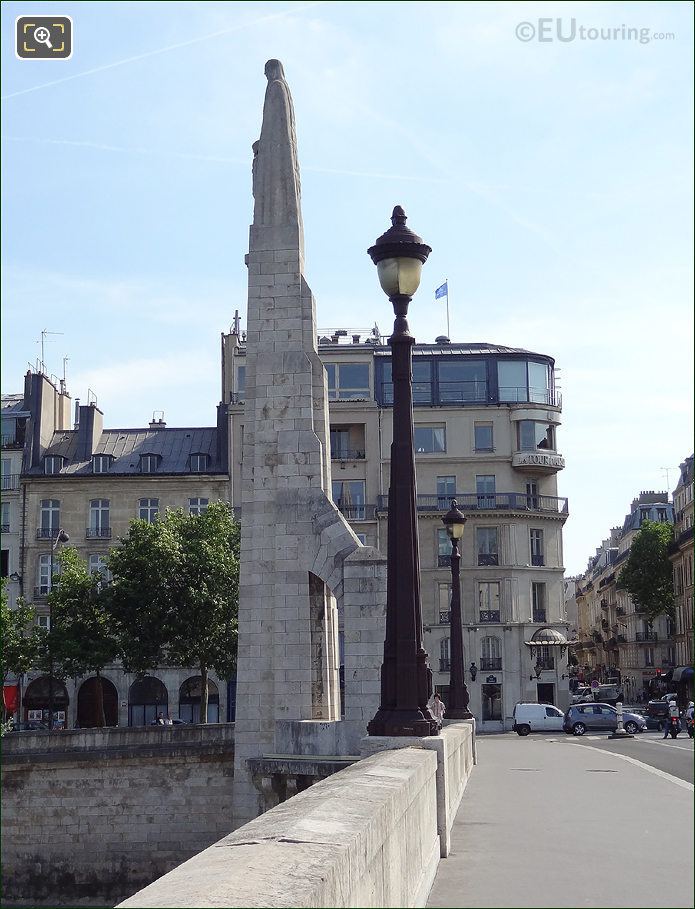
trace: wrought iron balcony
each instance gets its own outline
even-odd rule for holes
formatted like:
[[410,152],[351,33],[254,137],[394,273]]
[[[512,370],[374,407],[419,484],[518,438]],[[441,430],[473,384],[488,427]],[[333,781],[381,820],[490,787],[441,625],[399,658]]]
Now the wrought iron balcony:
[[364,450],[356,449],[349,449],[339,448],[335,450],[331,449],[331,460],[361,460],[365,459],[366,455]]
[[55,540],[60,528],[58,527],[40,527],[42,528],[37,528],[36,537],[37,540]]
[[451,563],[450,555],[445,555],[439,554],[437,563],[439,567],[450,567]]
[[479,620],[481,624],[490,623],[500,623],[500,615],[501,615],[499,610],[481,610],[479,614]]
[[478,566],[497,566],[499,563],[499,557],[497,553],[478,553],[477,558],[477,562]]
[[634,640],[638,643],[650,643],[658,641],[658,634],[655,632],[637,632]]
[[19,488],[19,474],[9,474],[0,476],[0,488],[5,491],[18,490]]
[[50,585],[39,585],[34,588],[34,599],[45,599],[49,594],[51,589]]
[[545,609],[541,610],[535,610],[534,608],[532,615],[532,621],[535,623],[546,623],[547,619]]
[[541,567],[545,565],[544,555],[536,553],[531,555],[531,565],[535,567]]
[[10,524],[8,523],[3,523],[0,527],[0,532],[5,533],[9,533],[10,531]]
[[91,527],[86,529],[86,539],[110,539],[112,535],[112,531],[111,527]]
[[363,504],[344,504],[341,502],[335,502],[336,506],[339,510],[348,520],[357,521],[373,520],[375,517],[375,506]]
[[439,672],[450,672],[450,658],[443,659],[445,658],[440,658],[439,663]]
[[[450,495],[438,495],[418,494],[416,506],[418,511],[445,512],[449,510],[452,500],[456,499],[459,508],[464,512],[510,510],[537,512],[545,512],[557,514],[568,514],[568,498],[539,495],[528,495],[524,493],[503,493],[491,494],[461,493],[457,492]],[[386,512],[388,508],[388,495],[382,495],[378,497],[376,508],[378,512]]]
[[450,624],[450,611],[439,611],[439,624],[441,625]]
[[497,658],[480,658],[480,669],[483,671],[498,671],[502,669],[502,658],[501,657]]

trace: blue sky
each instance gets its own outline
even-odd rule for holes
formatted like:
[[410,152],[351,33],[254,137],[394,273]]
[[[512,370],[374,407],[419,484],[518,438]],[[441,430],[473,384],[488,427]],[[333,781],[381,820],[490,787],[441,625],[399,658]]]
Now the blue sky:
[[[365,250],[386,227],[393,204],[403,204],[413,227],[433,247],[410,323],[421,342],[446,330],[445,308],[434,300],[434,287],[449,278],[452,338],[502,343],[552,354],[561,370],[565,412],[557,443],[568,464],[559,477],[560,494],[569,496],[571,516],[565,530],[565,565],[576,573],[640,490],[666,488],[662,467],[675,468],[692,450],[692,89],[693,16],[691,3],[95,3],[2,5],[3,299],[2,390],[20,391],[27,363],[37,361],[41,329],[59,332],[46,346],[46,369],[60,376],[65,355],[70,393],[85,400],[92,389],[110,427],[143,425],[160,409],[170,425],[212,425],[219,396],[219,335],[245,306],[251,150],[260,128],[266,58],[281,58],[295,101],[302,180],[308,279],[317,298],[319,327],[390,327],[392,318]],[[68,62],[14,59],[14,19],[26,14],[71,14],[75,24],[75,52]],[[516,38],[519,22],[538,27],[539,18],[552,20],[549,42]],[[614,39],[579,38],[581,28],[617,28]],[[622,26],[650,30],[646,42],[620,37]],[[575,20],[575,41],[557,41],[555,19],[567,38]]]

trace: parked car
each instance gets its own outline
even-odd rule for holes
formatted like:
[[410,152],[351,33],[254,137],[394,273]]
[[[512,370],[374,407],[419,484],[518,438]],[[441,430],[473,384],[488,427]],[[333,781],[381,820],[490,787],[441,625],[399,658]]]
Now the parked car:
[[600,686],[594,693],[594,700],[600,703],[615,706],[618,702],[622,702],[624,698],[624,694],[620,685],[614,684],[605,684]]
[[560,732],[563,727],[563,712],[553,705],[530,702],[520,702],[515,705],[513,716],[514,720],[512,728],[519,736],[526,736],[533,732]]
[[588,686],[580,686],[574,692],[571,699],[571,703],[574,704],[585,702],[593,700],[592,689]]
[[[564,717],[563,729],[566,733],[580,736],[589,731],[615,732],[617,728],[617,710],[611,705],[603,703],[571,705]],[[623,725],[626,732],[632,734],[645,731],[647,727],[645,718],[637,714],[629,712],[623,712]]]
[[656,722],[660,725],[668,716],[669,710],[669,702],[672,698],[677,700],[677,694],[671,693],[657,699],[650,700],[646,706],[646,713],[648,718]]

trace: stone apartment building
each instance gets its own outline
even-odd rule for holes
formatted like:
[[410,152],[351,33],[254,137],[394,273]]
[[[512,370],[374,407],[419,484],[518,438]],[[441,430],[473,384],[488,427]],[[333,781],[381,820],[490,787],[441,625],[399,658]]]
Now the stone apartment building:
[[603,541],[588,564],[587,570],[577,581],[576,591],[579,645],[575,653],[580,664],[579,677],[587,681],[594,678],[604,681],[615,679],[621,680],[627,701],[634,702],[638,696],[645,696],[653,680],[661,676],[666,681],[677,667],[674,623],[665,615],[650,623],[645,613],[635,605],[627,592],[617,588],[618,577],[628,557],[633,540],[645,520],[673,523],[674,511],[667,492],[643,491],[634,499],[622,525],[611,529],[608,538]]
[[[466,675],[472,710],[485,730],[511,729],[513,706],[518,700],[538,699],[564,707],[568,702],[567,653],[558,658],[549,648],[543,655],[539,679],[532,668],[535,658],[524,645],[538,629],[548,624],[567,635],[564,603],[562,529],[568,515],[567,500],[557,496],[557,474],[564,466],[557,435],[561,420],[561,400],[555,384],[554,360],[546,355],[490,344],[455,344],[439,337],[434,344],[417,344],[414,349],[414,407],[424,644],[428,651],[436,685],[446,701],[449,676],[450,543],[441,520],[454,497],[468,518],[463,539],[461,576],[466,666],[475,665]],[[319,337],[318,351],[328,374],[332,482],[333,499],[363,542],[386,552],[392,408],[390,349],[376,328],[371,332],[332,331]],[[242,334],[223,335],[223,401],[229,404],[231,502],[239,509],[244,410],[245,348]]]
[[[93,572],[104,571],[108,552],[128,530],[130,521],[136,517],[151,521],[168,508],[182,508],[194,514],[204,509],[210,501],[229,499],[225,408],[218,408],[218,426],[169,429],[161,419],[144,428],[104,429],[102,411],[93,403],[75,406],[73,423],[70,395],[38,371],[26,375],[24,394],[3,407],[3,488],[3,518],[3,573],[9,568],[11,599],[20,594],[36,608],[37,623],[49,628],[50,619],[47,601],[57,564],[52,559],[53,544],[61,527],[70,535],[69,545],[75,547]],[[105,703],[108,725],[140,725],[153,721],[159,712],[191,721],[199,717],[200,687],[198,671],[180,667],[160,667],[142,680],[124,672],[118,664],[103,671]],[[55,685],[54,702],[61,724],[93,725],[96,678],[67,680]],[[23,718],[48,717],[48,678],[32,671],[22,682]],[[226,720],[227,683],[211,674],[210,721]]]
[[693,482],[693,466],[694,456],[690,455],[680,466],[680,474],[678,483],[673,493],[674,519],[674,539],[669,552],[673,566],[676,606],[674,643],[676,654],[676,665],[672,678],[674,685],[679,687],[683,701],[693,698],[693,527],[694,523]]

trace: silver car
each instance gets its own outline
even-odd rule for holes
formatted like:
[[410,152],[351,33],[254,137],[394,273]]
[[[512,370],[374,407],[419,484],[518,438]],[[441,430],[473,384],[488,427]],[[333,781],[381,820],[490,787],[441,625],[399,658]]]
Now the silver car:
[[[573,704],[565,714],[563,726],[565,732],[580,736],[589,731],[615,732],[617,728],[617,711],[615,707],[604,703]],[[645,731],[647,727],[645,717],[629,712],[623,712],[623,725],[626,732],[632,734]]]

